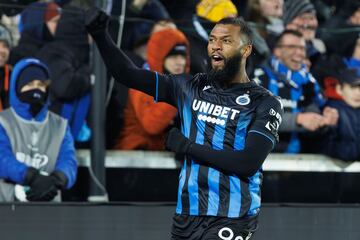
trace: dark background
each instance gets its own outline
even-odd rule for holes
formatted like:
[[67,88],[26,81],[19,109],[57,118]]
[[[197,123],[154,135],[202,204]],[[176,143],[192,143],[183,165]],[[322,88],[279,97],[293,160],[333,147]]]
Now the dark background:
[[[262,201],[265,203],[360,203],[360,173],[330,172],[295,172],[265,171],[264,175],[262,191]],[[179,169],[160,169],[138,168],[106,168],[106,186],[110,201],[153,202],[175,202],[177,195],[178,179]],[[80,167],[79,172],[78,179],[74,187],[70,190],[63,193],[63,201],[87,201],[90,178],[87,167]]]
[[[111,240],[115,239],[138,240],[163,240],[170,239],[171,219],[176,205],[157,204],[136,204],[116,203],[100,204],[83,203],[53,204],[33,204],[0,204],[1,223],[0,227],[1,239],[12,240],[83,240]],[[360,230],[358,226],[360,217],[360,208],[356,205],[303,205],[265,204],[262,209],[259,220],[259,229],[251,240],[360,240]]]

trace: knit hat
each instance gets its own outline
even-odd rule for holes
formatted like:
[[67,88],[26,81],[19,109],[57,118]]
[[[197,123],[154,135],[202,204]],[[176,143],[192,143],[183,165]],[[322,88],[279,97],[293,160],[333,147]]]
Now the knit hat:
[[343,70],[339,73],[339,78],[338,78],[340,83],[346,83],[352,85],[360,85],[360,77],[357,70],[353,68],[347,68]]
[[150,69],[157,72],[164,73],[164,69],[163,67],[165,58],[173,51],[179,51],[183,53],[184,49],[184,45],[186,47],[185,52],[186,50],[186,72],[189,72],[190,68],[190,62],[189,43],[187,39],[184,34],[180,31],[175,29],[166,29],[156,32],[151,35],[147,45],[147,59]]
[[188,51],[187,50],[187,46],[184,44],[178,44],[174,46],[167,55],[167,57],[173,55],[182,55],[186,57]]
[[229,17],[237,16],[238,12],[236,7],[232,2],[231,0],[202,0],[197,4],[196,9],[196,11],[197,15],[206,19],[212,22],[217,22],[224,18]]
[[42,67],[37,65],[30,65],[28,66],[22,70],[18,78],[17,79],[17,85],[16,89],[17,93],[20,93],[23,86],[24,86],[34,80],[39,80],[44,81],[49,80],[50,76],[48,71]]
[[52,2],[48,4],[45,11],[44,16],[44,21],[47,22],[54,18],[55,17],[59,15],[60,15],[61,11],[61,8],[55,3]]
[[285,26],[291,22],[292,22],[292,20],[298,16],[302,15],[304,13],[315,13],[316,11],[314,5],[308,0],[289,0],[284,2],[284,11],[283,18],[284,26]]

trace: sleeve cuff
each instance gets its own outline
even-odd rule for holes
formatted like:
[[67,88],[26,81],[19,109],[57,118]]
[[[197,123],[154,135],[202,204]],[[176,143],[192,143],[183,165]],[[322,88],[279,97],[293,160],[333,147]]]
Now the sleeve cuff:
[[62,172],[58,170],[55,170],[55,171],[51,173],[51,177],[52,175],[55,180],[55,183],[58,188],[61,189],[65,189],[67,185],[68,181],[68,180],[65,174]]
[[39,174],[38,170],[32,167],[28,167],[28,169],[27,169],[25,174],[24,185],[28,185],[27,186],[31,185],[31,184],[38,174]]

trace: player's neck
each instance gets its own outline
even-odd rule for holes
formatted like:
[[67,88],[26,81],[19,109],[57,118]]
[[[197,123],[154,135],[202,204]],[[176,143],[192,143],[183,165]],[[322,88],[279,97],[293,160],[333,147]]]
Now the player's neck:
[[239,72],[235,75],[232,81],[230,81],[229,85],[240,83],[246,83],[251,81],[249,79],[246,72],[245,67],[241,67]]

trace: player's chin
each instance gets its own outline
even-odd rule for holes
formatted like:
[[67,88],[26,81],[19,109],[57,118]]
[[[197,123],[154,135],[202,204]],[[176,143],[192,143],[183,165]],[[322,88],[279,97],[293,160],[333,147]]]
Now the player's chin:
[[211,64],[213,69],[217,71],[222,70],[224,68],[224,64],[223,61],[215,61],[217,62],[212,62]]

